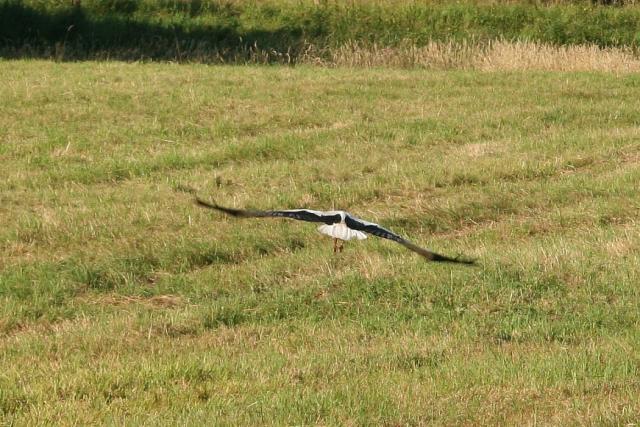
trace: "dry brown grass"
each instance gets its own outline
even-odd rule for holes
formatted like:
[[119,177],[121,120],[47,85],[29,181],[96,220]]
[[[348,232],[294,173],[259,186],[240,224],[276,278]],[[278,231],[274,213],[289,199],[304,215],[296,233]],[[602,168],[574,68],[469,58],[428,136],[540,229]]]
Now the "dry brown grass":
[[529,70],[552,71],[602,71],[627,73],[640,71],[640,58],[629,48],[603,48],[593,45],[561,46],[553,46],[539,43],[525,42],[510,43],[506,42],[496,42],[490,44],[486,52],[474,58],[474,68],[490,71],[503,70]]
[[145,305],[149,307],[170,308],[180,307],[185,305],[184,299],[179,296],[173,295],[158,295],[150,297],[136,296],[126,296],[114,294],[108,294],[97,297],[86,298],[80,297],[78,300],[88,304],[98,305],[125,306],[135,304]]
[[386,47],[375,45],[364,45],[353,41],[328,53],[329,60],[324,59],[312,49],[308,49],[301,62],[332,66],[367,67],[421,68],[437,70],[462,69],[492,71],[536,70],[543,71],[599,71],[627,73],[640,71],[640,58],[631,48],[602,48],[592,45],[557,46],[533,42],[518,42],[495,41],[485,44],[460,43],[450,42],[431,42],[424,46],[407,43],[394,47]]

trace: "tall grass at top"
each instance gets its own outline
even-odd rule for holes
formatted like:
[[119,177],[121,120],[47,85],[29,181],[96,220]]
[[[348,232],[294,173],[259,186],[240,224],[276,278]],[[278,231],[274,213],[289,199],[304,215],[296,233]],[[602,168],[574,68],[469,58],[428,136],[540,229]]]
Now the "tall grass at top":
[[601,47],[624,47],[637,48],[640,43],[640,6],[613,7],[583,2],[556,2],[549,4],[534,2],[464,2],[460,3],[363,1],[345,3],[324,1],[257,2],[249,1],[178,1],[86,0],[81,2],[0,0],[0,57],[57,57],[61,59],[115,58],[122,59],[194,60],[209,62],[243,62],[261,52],[268,52],[268,61],[295,62],[311,49],[320,53],[319,59],[328,59],[334,50],[353,42],[389,47],[410,43],[418,47],[434,42],[481,43],[498,40],[535,42],[556,45],[593,45]]

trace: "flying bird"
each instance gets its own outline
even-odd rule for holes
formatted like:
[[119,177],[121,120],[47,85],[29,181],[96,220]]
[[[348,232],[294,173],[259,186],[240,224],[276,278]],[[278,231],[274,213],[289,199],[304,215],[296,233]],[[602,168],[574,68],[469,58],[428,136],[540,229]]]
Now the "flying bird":
[[318,228],[319,232],[333,238],[334,244],[333,252],[342,252],[343,242],[354,239],[361,240],[366,239],[368,234],[394,241],[402,245],[408,249],[419,254],[430,261],[469,264],[474,264],[474,260],[448,257],[418,246],[404,238],[377,224],[360,219],[344,211],[321,211],[306,209],[276,210],[249,210],[224,207],[215,203],[209,203],[196,196],[196,202],[199,206],[219,211],[237,218],[262,218],[275,217],[288,218],[310,222],[323,223]]

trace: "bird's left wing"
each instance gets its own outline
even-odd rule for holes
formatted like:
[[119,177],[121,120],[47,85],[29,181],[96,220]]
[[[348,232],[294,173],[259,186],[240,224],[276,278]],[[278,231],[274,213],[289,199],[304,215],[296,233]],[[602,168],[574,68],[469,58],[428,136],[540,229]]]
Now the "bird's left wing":
[[345,219],[345,222],[348,227],[355,230],[363,231],[376,236],[394,241],[402,245],[408,249],[417,253],[431,261],[442,262],[448,262],[468,264],[474,264],[473,260],[462,259],[458,257],[452,258],[442,255],[418,246],[402,237],[386,229],[375,223],[368,222],[352,216],[348,214]]
[[384,228],[377,224],[362,220],[351,215],[347,215],[345,219],[345,224],[350,228],[355,230],[362,231],[383,238],[395,241],[396,242],[401,243],[405,240],[402,237],[394,233],[389,230]]
[[280,217],[288,218],[310,222],[321,222],[330,225],[341,221],[340,215],[332,212],[325,212],[306,209],[280,210],[249,210],[229,208],[218,205],[215,203],[210,203],[196,197],[196,202],[199,206],[217,210],[235,217],[243,218]]

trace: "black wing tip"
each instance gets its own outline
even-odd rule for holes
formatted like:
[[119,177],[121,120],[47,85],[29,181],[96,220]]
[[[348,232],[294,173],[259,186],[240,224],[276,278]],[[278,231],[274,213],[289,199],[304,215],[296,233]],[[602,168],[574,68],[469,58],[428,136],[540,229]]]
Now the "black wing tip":
[[459,255],[455,257],[449,257],[420,247],[406,240],[402,239],[399,243],[411,250],[417,253],[429,261],[436,262],[441,262],[456,263],[468,265],[476,265],[476,260],[463,257]]
[[200,206],[215,209],[219,209],[219,206],[213,200],[213,203],[208,202],[204,200],[197,196],[196,195],[195,200],[196,204]]
[[196,196],[195,199],[196,204],[200,206],[205,208],[214,209],[229,215],[240,218],[254,217],[261,216],[259,211],[243,210],[224,207],[219,205],[214,201],[210,203]]
[[476,259],[464,258],[462,258],[458,256],[454,258],[454,262],[471,266],[476,266],[478,265],[476,261],[478,261]]
[[477,265],[475,259],[464,258],[460,256],[457,256],[452,258],[437,254],[433,254],[435,255],[429,260],[436,262],[443,262],[456,263],[468,265]]
[[240,211],[238,210],[226,208],[219,205],[214,201],[208,202],[196,196],[195,199],[196,204],[202,207],[213,209],[220,211],[233,216],[240,216]]

